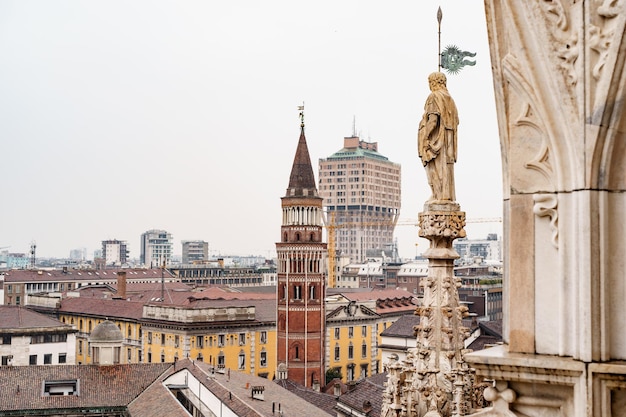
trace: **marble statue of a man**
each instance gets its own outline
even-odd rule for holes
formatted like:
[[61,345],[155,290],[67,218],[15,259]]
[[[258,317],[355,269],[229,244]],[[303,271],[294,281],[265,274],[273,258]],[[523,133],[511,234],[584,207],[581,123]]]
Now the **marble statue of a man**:
[[432,191],[432,195],[427,202],[444,201],[455,201],[454,164],[457,158],[457,137],[458,115],[456,106],[446,87],[446,76],[440,72],[434,72],[428,76],[431,93],[426,101],[423,116],[419,126],[418,137],[418,153],[426,170],[427,178]]

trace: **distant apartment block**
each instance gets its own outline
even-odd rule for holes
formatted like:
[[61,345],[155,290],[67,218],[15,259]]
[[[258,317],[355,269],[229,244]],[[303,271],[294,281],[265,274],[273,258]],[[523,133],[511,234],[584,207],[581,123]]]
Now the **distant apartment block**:
[[128,247],[126,241],[114,240],[103,240],[102,243],[102,257],[105,261],[105,265],[120,266],[127,263],[129,252]]
[[460,257],[459,261],[463,264],[471,264],[475,262],[475,258],[480,258],[485,261],[490,262],[502,262],[502,240],[498,238],[497,234],[493,233],[494,234],[488,234],[486,239],[458,239],[453,242],[453,248],[456,250]]
[[192,264],[196,262],[203,262],[208,260],[208,242],[200,240],[186,240],[182,242],[182,264]]
[[2,251],[0,254],[0,267],[4,267],[8,269],[23,269],[29,267],[30,263],[30,258],[27,254],[23,253],[10,253],[7,251]]
[[49,365],[64,364],[75,364],[76,356],[76,329],[55,319],[49,317],[19,306],[0,306],[0,353],[0,365],[5,366]]
[[86,248],[77,248],[79,249],[74,249],[70,251],[70,257],[69,255],[70,260],[82,261],[86,259]]
[[344,147],[340,150],[327,158],[319,160],[319,193],[324,199],[324,208],[335,232],[335,256],[345,255],[350,257],[351,262],[364,262],[368,249],[378,249],[389,250],[394,247],[393,236],[401,205],[401,167],[378,152],[378,143],[361,141],[357,136],[344,137]]
[[140,245],[141,249],[140,256],[140,262],[147,267],[158,267],[164,264],[167,265],[171,262],[173,243],[173,238],[171,234],[164,230],[159,230],[153,229],[145,232],[141,236],[141,241]]

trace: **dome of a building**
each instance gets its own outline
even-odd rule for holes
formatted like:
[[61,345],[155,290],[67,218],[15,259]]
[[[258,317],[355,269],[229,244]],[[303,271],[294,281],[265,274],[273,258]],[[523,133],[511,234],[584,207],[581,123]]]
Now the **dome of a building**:
[[96,326],[91,333],[89,339],[90,342],[122,342],[124,338],[123,334],[116,324],[108,320],[106,320]]

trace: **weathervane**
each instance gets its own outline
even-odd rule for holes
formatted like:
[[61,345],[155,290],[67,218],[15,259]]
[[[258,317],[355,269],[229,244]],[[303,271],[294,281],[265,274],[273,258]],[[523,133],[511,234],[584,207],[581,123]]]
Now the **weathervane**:
[[299,112],[300,110],[299,117],[301,121],[301,126],[303,129],[304,125],[304,101],[303,103],[300,107],[299,105],[298,107]]
[[437,11],[438,31],[438,70],[440,73],[442,68],[446,70],[446,73],[456,75],[465,66],[474,66],[477,62],[464,59],[467,57],[475,57],[476,53],[460,50],[456,45],[448,45],[442,53],[441,48],[441,31],[442,11],[440,6]]

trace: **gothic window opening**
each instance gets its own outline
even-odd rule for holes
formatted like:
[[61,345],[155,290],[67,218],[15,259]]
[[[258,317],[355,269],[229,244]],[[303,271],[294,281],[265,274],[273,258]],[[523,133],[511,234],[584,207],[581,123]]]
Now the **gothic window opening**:
[[293,354],[293,359],[296,360],[300,360],[300,347],[297,343],[294,347]]

